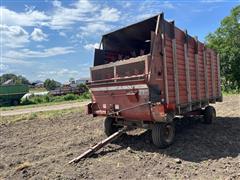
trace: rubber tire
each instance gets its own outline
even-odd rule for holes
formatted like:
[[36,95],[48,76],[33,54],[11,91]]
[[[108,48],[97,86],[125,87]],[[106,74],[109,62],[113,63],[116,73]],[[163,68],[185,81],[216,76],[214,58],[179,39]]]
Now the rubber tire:
[[203,114],[203,121],[204,119],[203,123],[206,124],[212,124],[212,123],[216,118],[216,111],[214,107],[212,106],[208,106],[204,109]]
[[[155,123],[152,129],[152,138],[153,144],[159,148],[166,148],[170,146],[174,141],[175,135],[175,127],[174,123]],[[170,128],[171,137],[168,140],[165,135],[166,134],[164,134],[167,127]]]
[[182,118],[175,117],[173,120],[175,127],[175,129],[176,133],[181,132],[183,128],[182,119]]
[[107,136],[109,136],[113,134],[118,131],[120,127],[119,127],[115,125],[114,124],[115,122],[114,118],[108,117],[106,117],[104,121],[104,131]]

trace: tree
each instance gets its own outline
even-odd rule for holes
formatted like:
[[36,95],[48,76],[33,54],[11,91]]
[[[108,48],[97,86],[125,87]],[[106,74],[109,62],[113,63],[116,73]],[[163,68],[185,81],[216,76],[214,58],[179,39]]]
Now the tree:
[[70,79],[69,77],[69,82],[75,84],[75,79],[71,77]]
[[82,83],[78,84],[77,87],[81,89],[85,92],[88,92],[89,90],[86,84]]
[[29,85],[30,83],[26,78],[20,75],[16,76],[18,75],[12,74],[2,74],[4,75],[0,76],[0,82],[1,84],[7,81],[8,80],[12,79],[13,80],[13,84],[24,84]]
[[222,80],[223,90],[228,91],[240,91],[240,5],[237,6],[231,10],[231,14],[223,19],[220,26],[214,33],[210,33],[206,38],[208,46],[209,47],[214,49],[219,53],[220,57],[221,72]]
[[46,79],[44,82],[44,87],[48,90],[53,90],[60,86],[60,83],[52,79],[53,80],[49,79]]

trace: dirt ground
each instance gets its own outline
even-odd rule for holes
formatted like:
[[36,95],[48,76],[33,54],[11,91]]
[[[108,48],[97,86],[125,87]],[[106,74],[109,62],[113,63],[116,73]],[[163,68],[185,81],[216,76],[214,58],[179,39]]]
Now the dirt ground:
[[108,179],[214,179],[240,179],[240,96],[226,96],[223,103],[219,103],[215,106],[217,111],[217,120],[211,125],[206,125],[199,123],[194,123],[186,127],[176,135],[175,143],[170,147],[161,151],[152,145],[150,131],[136,130],[124,135],[113,143],[108,145],[93,156],[76,164],[69,165],[68,161],[75,157],[92,145],[105,137],[102,130],[102,118],[93,118],[80,113],[75,113],[59,119],[49,119],[43,120],[37,119],[19,122],[0,126],[0,179]]
[[77,102],[65,103],[53,105],[52,104],[47,106],[41,106],[41,105],[38,107],[26,107],[21,109],[17,109],[11,110],[0,111],[0,115],[3,116],[11,116],[24,114],[31,113],[47,111],[61,110],[65,109],[69,109],[79,107],[81,107],[89,103],[87,102],[89,101],[86,101],[82,102]]

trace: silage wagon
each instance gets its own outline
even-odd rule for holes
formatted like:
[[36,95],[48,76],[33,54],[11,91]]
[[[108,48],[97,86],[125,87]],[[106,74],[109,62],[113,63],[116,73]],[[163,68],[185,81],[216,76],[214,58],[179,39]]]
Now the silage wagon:
[[153,143],[160,148],[164,148],[173,143],[175,132],[174,120],[178,117],[195,116],[202,116],[204,123],[209,124],[213,121],[216,116],[216,112],[214,108],[208,104],[222,101],[222,97],[220,81],[220,62],[218,54],[213,50],[208,48],[195,37],[190,36],[187,31],[183,31],[175,26],[174,21],[169,22],[164,19],[164,13],[158,15],[107,34],[103,35],[99,49],[95,49],[94,66],[90,68],[91,74],[91,80],[87,83],[92,95],[92,103],[88,104],[87,109],[88,114],[93,114],[93,116],[107,116],[104,123],[105,133],[109,136],[124,126],[130,126],[151,129]]

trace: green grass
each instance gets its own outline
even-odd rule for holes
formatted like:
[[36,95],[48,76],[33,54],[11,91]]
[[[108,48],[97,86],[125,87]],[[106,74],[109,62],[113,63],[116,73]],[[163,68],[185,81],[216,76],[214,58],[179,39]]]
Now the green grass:
[[86,92],[81,95],[71,94],[69,94],[61,96],[44,95],[42,96],[33,95],[28,98],[22,99],[21,104],[24,105],[33,104],[37,104],[53,102],[71,101],[74,100],[81,100],[90,99],[90,95],[89,92]]
[[223,96],[227,96],[236,95],[240,95],[240,92],[234,91],[227,91],[229,92],[225,91],[222,91]]
[[27,99],[24,99],[22,100],[20,105],[18,106],[5,106],[0,108],[1,111],[11,110],[18,109],[34,107],[44,106],[61,104],[69,102],[81,102],[90,100],[90,94],[87,92],[81,95],[69,94],[62,96],[53,96],[49,95],[39,96],[34,96],[34,95]]
[[41,120],[53,118],[60,118],[64,116],[69,115],[73,113],[79,113],[83,112],[84,108],[78,108],[80,107],[76,108],[61,110],[57,110],[51,111],[37,112],[26,114],[10,116],[4,116],[0,118],[0,125],[3,124],[15,123],[20,121],[37,120]]
[[19,109],[32,108],[37,107],[41,107],[53,105],[57,105],[71,103],[75,103],[80,102],[89,101],[89,99],[82,99],[84,100],[78,99],[78,100],[66,101],[54,102],[50,102],[38,104],[36,104],[22,105],[16,106],[2,107],[1,106],[0,111],[6,111]]

